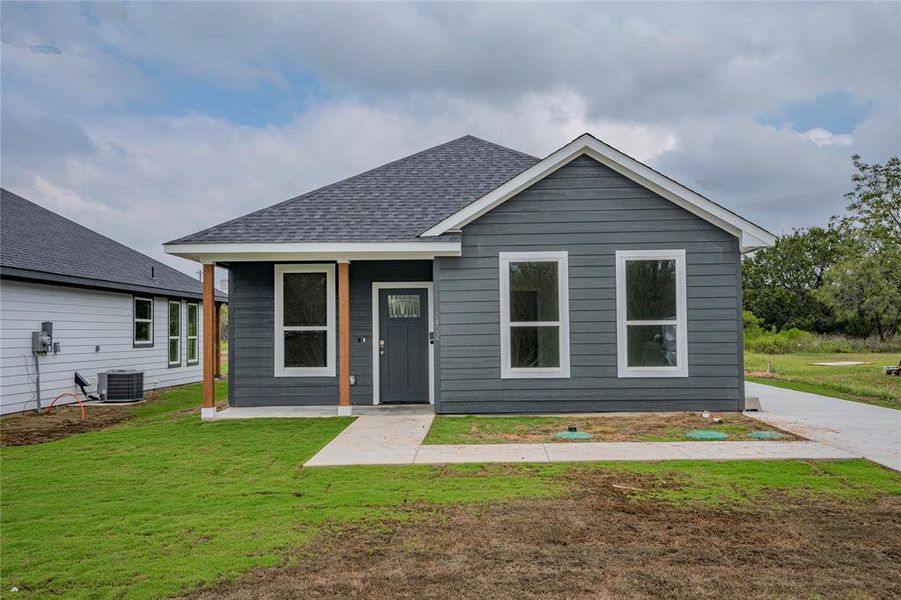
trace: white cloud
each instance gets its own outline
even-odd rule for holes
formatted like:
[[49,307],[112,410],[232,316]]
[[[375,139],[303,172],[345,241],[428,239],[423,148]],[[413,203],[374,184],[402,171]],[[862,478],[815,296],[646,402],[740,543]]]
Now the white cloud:
[[798,133],[801,137],[819,146],[831,146],[835,145],[842,146],[850,146],[853,142],[853,137],[849,134],[834,134],[828,130],[823,128],[814,128]]

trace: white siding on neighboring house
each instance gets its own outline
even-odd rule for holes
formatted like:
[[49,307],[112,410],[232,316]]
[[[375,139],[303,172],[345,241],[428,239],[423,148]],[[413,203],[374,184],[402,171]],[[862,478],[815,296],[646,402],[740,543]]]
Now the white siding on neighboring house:
[[[31,350],[31,332],[40,330],[42,321],[53,321],[53,341],[60,343],[60,353],[40,355],[41,394],[42,406],[46,406],[58,395],[64,392],[79,392],[73,381],[75,371],[79,372],[95,386],[97,373],[110,369],[134,369],[144,371],[145,390],[202,380],[201,364],[187,366],[187,321],[186,300],[182,300],[182,338],[181,367],[169,367],[167,359],[168,324],[168,297],[154,296],[154,342],[152,347],[133,347],[133,294],[8,280],[0,282],[0,413],[4,414],[35,408],[34,359]],[[57,403],[73,402],[69,396]],[[198,346],[202,345],[202,333],[198,338]],[[202,357],[202,348],[198,348],[198,358]],[[199,310],[198,329],[202,326]]]

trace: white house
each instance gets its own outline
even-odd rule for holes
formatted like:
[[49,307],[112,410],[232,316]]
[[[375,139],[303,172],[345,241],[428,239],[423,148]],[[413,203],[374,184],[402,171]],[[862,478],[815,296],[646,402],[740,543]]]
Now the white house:
[[[113,369],[132,369],[144,372],[144,389],[150,389],[202,380],[202,282],[35,204],[4,189],[0,209],[0,413],[5,414],[46,406],[63,392],[79,392],[73,381],[77,371],[94,385],[98,373]],[[43,322],[52,323],[52,342],[46,353],[32,351],[32,332],[41,331]],[[224,294],[216,293],[216,308],[227,299]],[[61,398],[56,404],[73,401],[71,397]]]

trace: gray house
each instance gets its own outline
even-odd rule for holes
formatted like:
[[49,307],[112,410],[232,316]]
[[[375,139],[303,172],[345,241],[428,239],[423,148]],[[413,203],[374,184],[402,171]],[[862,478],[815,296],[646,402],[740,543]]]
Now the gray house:
[[[386,403],[432,403],[437,413],[488,413],[577,411],[742,410],[743,386],[740,254],[774,243],[774,235],[585,133],[542,160],[469,135],[165,244],[168,253],[200,261],[210,273],[216,263],[229,269],[229,405],[338,405],[338,413],[349,414],[352,406]],[[204,414],[214,412],[210,379]]]

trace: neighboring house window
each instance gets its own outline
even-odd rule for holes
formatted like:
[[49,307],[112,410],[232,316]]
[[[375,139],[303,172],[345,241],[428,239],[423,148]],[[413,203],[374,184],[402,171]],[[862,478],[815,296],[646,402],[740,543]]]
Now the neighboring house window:
[[153,346],[153,314],[154,310],[152,298],[133,297],[133,344],[136,346]]
[[334,285],[335,267],[331,264],[309,265],[275,265],[275,376],[335,376],[335,289]]
[[685,250],[655,250],[651,251],[616,251],[616,280],[618,377],[688,377],[686,314]]
[[567,252],[535,252],[507,253],[503,252],[499,254],[500,270],[501,362],[501,378],[566,378],[570,376],[569,343],[568,262]]
[[187,311],[187,365],[194,365],[199,363],[199,337],[198,333],[199,327],[199,303],[189,303],[186,305]]
[[168,330],[168,366],[181,366],[182,333],[181,320],[181,301],[175,300],[170,300],[168,304],[169,315]]

